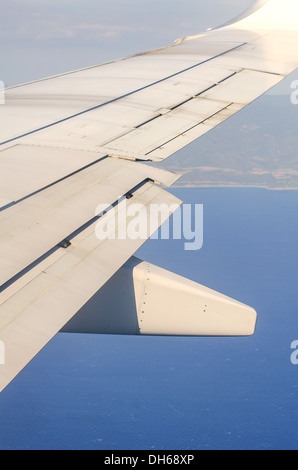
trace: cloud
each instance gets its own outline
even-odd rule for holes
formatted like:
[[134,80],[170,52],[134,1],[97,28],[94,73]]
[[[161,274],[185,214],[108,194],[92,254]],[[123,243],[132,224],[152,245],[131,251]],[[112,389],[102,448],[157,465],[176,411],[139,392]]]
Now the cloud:
[[127,33],[131,33],[133,34],[140,33],[140,31],[144,31],[143,27],[134,26],[118,25],[97,24],[91,23],[86,23],[84,24],[80,24],[73,27],[73,34],[77,36],[84,35],[85,39],[90,38],[96,39],[101,37],[108,38],[115,38]]
[[67,71],[156,48],[169,44],[179,37],[198,34],[206,29],[223,23],[240,14],[246,7],[250,6],[253,0],[8,0],[0,0],[1,8],[0,27],[1,77],[7,86]]
[[230,19],[229,8],[237,14],[247,6],[251,4],[251,0],[192,0],[129,0],[25,0],[11,0],[2,5],[0,20],[0,38],[9,42],[26,42],[59,40],[59,39],[79,41],[83,43],[102,38],[111,38],[129,36],[136,36],[142,33],[161,37],[168,33],[174,39],[179,36],[200,33],[200,24],[205,22],[204,18],[214,18],[214,24],[211,23],[207,26],[214,26],[223,19]]
[[[61,39],[77,39],[83,42],[103,37],[108,38],[117,37],[127,34],[136,34],[146,30],[146,26],[142,26],[142,21],[130,14],[133,10],[122,8],[129,3],[137,3],[133,1],[121,0],[99,0],[95,2],[91,0],[64,0],[58,1],[38,0],[29,0],[25,2],[18,0],[10,0],[1,11],[0,22],[0,38],[8,42],[33,41],[45,41]],[[149,29],[154,30],[154,22]],[[116,9],[113,11],[113,4]],[[99,23],[95,19],[100,19]]]

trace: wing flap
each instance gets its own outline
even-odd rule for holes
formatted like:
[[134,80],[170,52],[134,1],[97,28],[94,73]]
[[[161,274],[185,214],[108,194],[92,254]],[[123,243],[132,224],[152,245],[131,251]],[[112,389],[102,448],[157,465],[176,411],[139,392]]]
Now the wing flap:
[[[74,150],[68,150],[64,148],[60,148],[20,145],[11,145],[13,146],[0,151],[0,208],[10,203],[13,203],[62,179],[94,163],[105,155],[99,152],[95,153]],[[4,201],[1,202],[2,196]]]
[[221,100],[230,103],[237,103],[247,105],[273,87],[282,80],[284,79],[284,76],[277,74],[244,69],[227,80],[220,83],[215,87],[203,93],[201,96],[208,99]]
[[112,158],[104,158],[98,162],[53,185],[39,192],[0,212],[1,231],[0,236],[0,257],[1,261],[0,286],[4,284],[77,230],[96,216],[96,209],[99,204],[108,206],[114,204],[118,199],[143,182],[149,179],[165,184],[174,182],[177,178],[173,173],[162,171],[140,164]]
[[154,149],[147,154],[147,158],[152,159],[152,161],[160,162],[167,158],[171,155],[205,134],[226,120],[234,114],[239,111],[245,106],[237,104],[230,104],[225,107],[218,112],[197,125],[194,126],[181,134],[170,140],[166,142],[161,146]]
[[161,214],[158,226],[165,221],[175,208],[179,207],[181,201],[166,192],[152,183],[148,182],[134,192],[134,197],[124,206],[124,201],[115,209],[117,217],[117,223],[113,230],[116,234],[128,219],[129,206],[133,204],[143,206],[140,210],[138,221],[147,227],[146,236],[137,239],[110,237],[103,239],[97,236],[98,223],[105,225],[111,214],[108,213],[72,239],[72,245],[65,250],[61,249],[40,262],[38,269],[30,271],[0,294],[0,340],[5,346],[6,364],[1,366],[0,392],[40,350],[134,253],[156,229],[150,223],[150,212],[149,208],[151,204],[167,204],[171,210],[167,215]]
[[176,106],[165,114],[143,125],[105,146],[103,150],[107,152],[141,157],[156,161],[160,161],[186,145],[187,141],[183,138],[187,133],[188,143],[212,129],[281,81],[284,77],[280,75],[250,70],[242,70],[231,75],[205,91],[189,99],[180,106]]

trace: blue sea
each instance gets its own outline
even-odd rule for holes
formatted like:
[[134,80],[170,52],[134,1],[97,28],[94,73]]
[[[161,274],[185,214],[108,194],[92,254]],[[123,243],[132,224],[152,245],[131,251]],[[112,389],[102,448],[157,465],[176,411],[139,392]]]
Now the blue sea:
[[180,274],[254,307],[259,314],[255,336],[246,338],[217,338],[131,337],[58,334],[0,395],[0,449],[198,450],[202,449],[298,449],[298,366],[291,363],[291,343],[298,339],[298,191],[273,191],[251,188],[173,188],[172,193],[188,204],[204,204],[204,244],[200,251],[184,251],[184,240],[149,240],[136,255],[152,263]]

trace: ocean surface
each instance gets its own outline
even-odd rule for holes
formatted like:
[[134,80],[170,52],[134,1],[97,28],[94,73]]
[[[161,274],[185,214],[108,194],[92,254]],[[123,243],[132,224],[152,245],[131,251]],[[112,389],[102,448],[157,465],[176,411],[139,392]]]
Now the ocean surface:
[[184,240],[149,240],[136,255],[141,258],[182,275],[254,307],[259,314],[255,336],[247,338],[184,338],[103,336],[58,334],[0,395],[0,449],[76,449],[133,450],[262,449],[298,449],[298,366],[291,363],[291,343],[298,339],[298,191],[273,191],[251,188],[229,188],[183,189],[178,188],[170,190],[186,204],[204,204],[204,244],[200,251],[184,251]]

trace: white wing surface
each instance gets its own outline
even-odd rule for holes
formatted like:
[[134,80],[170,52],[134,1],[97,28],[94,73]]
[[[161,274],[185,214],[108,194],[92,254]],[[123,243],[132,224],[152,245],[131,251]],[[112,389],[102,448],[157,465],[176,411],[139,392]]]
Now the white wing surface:
[[[67,324],[66,330],[136,334],[250,335],[255,330],[256,314],[253,309],[157,268],[135,262],[132,255],[153,232],[152,226],[141,239],[119,238],[99,239],[95,234],[98,223],[106,224],[110,216],[110,209],[99,217],[95,215],[96,206],[104,204],[118,214],[117,232],[129,219],[125,207],[136,203],[145,208],[153,204],[166,204],[172,208],[167,215],[155,221],[155,230],[182,203],[163,190],[159,185],[170,186],[180,176],[146,165],[145,161],[160,162],[227,119],[281,81],[298,66],[298,0],[269,0],[256,3],[249,12],[234,22],[196,36],[179,39],[172,45],[116,61],[5,89],[5,105],[0,106],[1,129],[0,134],[0,340],[5,346],[6,363],[0,366],[0,391],[4,388],[49,340]],[[115,311],[115,290],[125,293],[122,303],[123,314],[110,316],[116,321],[109,322],[97,313],[100,309]],[[128,281],[133,293],[135,311],[127,304]],[[140,213],[140,223],[149,226],[147,211]],[[92,302],[92,315],[84,311]],[[181,309],[184,304],[186,312],[182,322]]]

